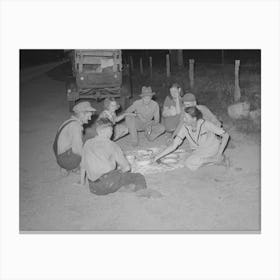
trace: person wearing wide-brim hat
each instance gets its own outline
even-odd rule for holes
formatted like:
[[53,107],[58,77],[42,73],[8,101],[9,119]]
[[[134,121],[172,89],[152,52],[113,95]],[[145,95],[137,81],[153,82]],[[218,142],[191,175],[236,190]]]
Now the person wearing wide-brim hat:
[[126,122],[131,138],[133,147],[139,145],[138,136],[138,131],[145,131],[145,134],[148,140],[151,141],[155,140],[157,137],[164,133],[165,129],[163,125],[159,123],[160,120],[159,107],[158,103],[151,99],[155,94],[150,86],[143,86],[140,95],[141,99],[135,101],[126,111],[128,113],[135,113],[137,116],[126,116]]
[[58,130],[53,144],[53,148],[56,159],[59,166],[69,172],[78,169],[81,161],[82,150],[83,146],[83,139],[82,141],[83,133],[83,124],[86,124],[90,120],[92,115],[96,111],[87,100],[76,104],[73,108],[74,113],[71,118],[66,121],[60,126]]

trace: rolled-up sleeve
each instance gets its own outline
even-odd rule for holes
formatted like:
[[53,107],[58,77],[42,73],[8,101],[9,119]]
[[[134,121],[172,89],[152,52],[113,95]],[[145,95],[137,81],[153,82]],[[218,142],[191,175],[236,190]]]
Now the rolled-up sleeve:
[[131,106],[126,109],[127,114],[128,113],[131,113],[135,111],[136,110],[135,101]]
[[120,147],[116,144],[115,144],[113,148],[114,150],[114,154],[115,160],[119,166],[123,169],[125,169],[129,168],[129,164],[125,156],[124,155],[124,154]]

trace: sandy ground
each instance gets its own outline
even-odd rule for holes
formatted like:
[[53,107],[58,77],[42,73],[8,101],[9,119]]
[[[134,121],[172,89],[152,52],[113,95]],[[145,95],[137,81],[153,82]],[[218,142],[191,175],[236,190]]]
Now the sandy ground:
[[[231,128],[230,132],[232,139],[226,154],[231,158],[231,165],[229,169],[217,166],[207,167],[193,173],[184,168],[158,174],[151,174],[146,176],[147,184],[152,188],[162,193],[163,197],[159,198],[140,198],[131,193],[123,193],[119,192],[102,197],[92,195],[87,188],[81,188],[74,185],[79,179],[78,175],[72,173],[67,177],[62,176],[55,160],[52,149],[52,145],[57,128],[69,115],[64,83],[43,75],[21,86],[20,131],[20,231],[58,231],[62,230],[77,231],[81,230],[98,231],[162,230],[167,231],[201,231],[205,230],[218,231],[255,231],[260,230],[260,141],[259,136],[252,136],[244,135]],[[149,147],[162,145],[166,139],[164,135]],[[126,150],[129,138],[125,137],[118,142]],[[146,141],[142,139],[142,145],[146,146]]]

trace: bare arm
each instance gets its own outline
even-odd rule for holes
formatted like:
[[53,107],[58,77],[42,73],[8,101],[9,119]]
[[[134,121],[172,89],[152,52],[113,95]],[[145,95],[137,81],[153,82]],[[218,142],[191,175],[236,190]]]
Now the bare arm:
[[135,112],[136,108],[135,109],[135,104],[134,103],[129,107],[127,108],[125,112],[130,113]]
[[116,117],[115,122],[119,122],[127,116],[131,115],[132,116],[136,116],[136,114],[134,113],[126,112]]
[[180,101],[179,97],[180,98],[179,96],[178,99],[177,97],[175,101],[176,107],[176,113],[177,115],[181,113],[181,108]]
[[119,167],[122,172],[126,172],[130,171],[131,168],[129,163],[125,156],[124,156],[123,152],[120,147],[115,144],[115,159]]
[[159,106],[160,105],[156,104],[156,108],[154,114],[154,123],[157,124],[159,123],[160,116],[159,113]]
[[72,149],[73,153],[80,155],[82,155],[82,149],[83,145],[82,138],[82,132],[80,128],[80,127],[76,126],[73,126],[72,135]]
[[179,137],[176,137],[170,146],[169,146],[164,150],[157,155],[155,156],[154,161],[156,161],[170,153],[177,149],[180,144],[181,144],[183,140]]
[[208,130],[209,130],[222,138],[222,139],[217,155],[219,158],[222,155],[228,142],[229,138],[229,134],[222,128],[217,126],[210,122],[207,122],[206,120],[205,124]]
[[221,135],[222,139],[221,144],[219,148],[218,155],[222,155],[228,142],[229,138],[229,135],[226,131],[225,133]]

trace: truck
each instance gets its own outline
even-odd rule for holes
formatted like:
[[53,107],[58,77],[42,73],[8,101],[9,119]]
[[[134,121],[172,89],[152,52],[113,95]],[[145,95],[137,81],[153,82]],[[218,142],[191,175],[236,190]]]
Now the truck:
[[77,101],[83,99],[92,99],[99,101],[105,98],[109,97],[120,98],[120,104],[124,109],[127,99],[131,96],[131,91],[128,85],[123,86],[123,76],[129,73],[122,63],[122,54],[121,50],[111,49],[94,50],[88,49],[77,49],[73,50],[68,50],[72,67],[72,76],[66,83],[67,98],[70,112]]

